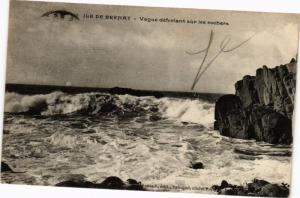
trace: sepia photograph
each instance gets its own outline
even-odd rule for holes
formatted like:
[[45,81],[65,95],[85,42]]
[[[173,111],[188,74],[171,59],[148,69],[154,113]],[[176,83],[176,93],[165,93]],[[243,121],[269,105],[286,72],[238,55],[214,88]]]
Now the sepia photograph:
[[1,183],[28,185],[121,190],[192,193],[262,197],[288,197],[291,191],[296,83],[299,28],[300,14],[198,9],[131,6],[10,0],[4,109],[1,163]]

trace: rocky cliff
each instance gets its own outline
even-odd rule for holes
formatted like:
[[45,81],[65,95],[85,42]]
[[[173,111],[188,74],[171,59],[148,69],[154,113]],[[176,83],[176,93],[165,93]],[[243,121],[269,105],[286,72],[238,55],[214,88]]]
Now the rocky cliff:
[[219,130],[222,135],[242,139],[255,139],[258,141],[263,141],[275,144],[292,144],[292,123],[294,100],[296,85],[296,62],[293,58],[289,64],[281,65],[274,68],[269,68],[265,66],[256,70],[256,76],[244,76],[242,80],[236,82],[235,87],[236,91],[235,95],[224,95],[217,100],[215,108],[215,120],[214,129]]

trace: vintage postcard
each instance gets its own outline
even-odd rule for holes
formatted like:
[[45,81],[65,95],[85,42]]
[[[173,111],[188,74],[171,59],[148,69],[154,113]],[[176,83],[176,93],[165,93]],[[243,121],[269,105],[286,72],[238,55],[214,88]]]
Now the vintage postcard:
[[295,99],[298,41],[299,15],[294,14],[147,7],[19,1],[12,0],[10,6],[3,138],[1,166],[1,183],[127,190],[185,192],[248,196],[287,197],[290,191],[293,149],[293,122]]

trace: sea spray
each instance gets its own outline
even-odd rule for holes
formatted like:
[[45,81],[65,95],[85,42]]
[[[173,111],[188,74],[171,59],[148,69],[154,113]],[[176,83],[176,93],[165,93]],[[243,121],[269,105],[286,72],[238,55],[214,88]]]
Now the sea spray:
[[[22,170],[26,170],[26,174],[19,174],[12,177],[3,173],[1,181],[10,183],[54,185],[61,181],[60,178],[70,175],[83,175],[89,181],[101,181],[110,176],[117,176],[123,179],[134,178],[146,185],[149,190],[155,190],[159,186],[173,191],[180,190],[201,192],[215,184],[219,184],[223,179],[235,184],[243,184],[252,181],[255,177],[276,183],[284,182],[290,184],[290,178],[290,160],[291,147],[280,147],[250,140],[241,140],[220,136],[218,132],[212,130],[214,107],[214,101],[210,102],[201,98],[181,98],[169,97],[157,98],[149,96],[143,97],[138,97],[130,95],[116,95],[101,93],[68,94],[61,92],[54,92],[49,94],[39,95],[22,95],[14,93],[6,93],[6,100],[4,122],[4,130],[8,132],[4,135],[3,148],[3,160]],[[190,167],[192,163],[203,162],[204,169],[195,170]],[[159,119],[148,119],[154,115]],[[255,155],[246,154],[255,152]]]
[[5,112],[10,113],[25,113],[37,108],[42,103],[46,103],[46,108],[40,108],[40,112],[34,111],[36,113],[46,116],[65,114],[85,114],[89,115],[106,114],[116,114],[118,115],[135,114],[135,116],[140,116],[140,114],[150,114],[159,113],[163,118],[168,119],[175,120],[178,122],[183,122],[199,124],[206,126],[210,126],[213,119],[214,105],[211,103],[198,99],[170,98],[166,97],[158,99],[151,96],[139,97],[128,95],[113,95],[101,93],[89,93],[72,95],[61,92],[53,92],[49,94],[41,95],[23,95],[11,92],[5,94]]

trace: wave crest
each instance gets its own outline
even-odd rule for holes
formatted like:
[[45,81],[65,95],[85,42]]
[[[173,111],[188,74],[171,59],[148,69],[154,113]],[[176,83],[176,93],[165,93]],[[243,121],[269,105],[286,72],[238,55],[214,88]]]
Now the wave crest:
[[184,122],[196,123],[204,125],[210,124],[213,122],[214,104],[197,99],[192,99],[172,98],[166,97],[158,99],[152,96],[142,97],[138,97],[130,95],[114,95],[102,93],[86,93],[73,95],[60,92],[53,92],[49,94],[29,95],[23,95],[11,92],[5,94],[5,112],[10,113],[24,113],[28,114],[49,116],[54,115],[79,114],[88,115],[131,115],[135,116],[148,115],[159,115],[164,118]]

